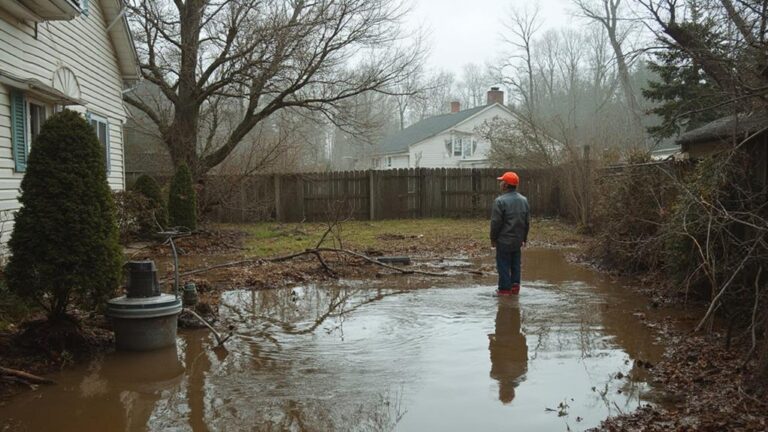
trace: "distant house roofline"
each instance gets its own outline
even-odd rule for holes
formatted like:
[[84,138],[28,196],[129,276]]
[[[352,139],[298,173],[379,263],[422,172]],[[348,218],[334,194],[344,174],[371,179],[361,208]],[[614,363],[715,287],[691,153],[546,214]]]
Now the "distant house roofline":
[[375,153],[374,157],[387,155],[402,154],[407,154],[408,150],[411,146],[449,130],[459,126],[486,111],[497,106],[514,116],[514,112],[504,105],[497,103],[493,103],[464,110],[454,113],[443,114],[427,118],[395,133],[388,135],[382,142],[383,149]]
[[768,131],[768,112],[751,112],[738,114],[722,117],[700,127],[681,134],[676,141],[679,145],[695,145],[701,143],[716,141],[722,141],[736,139],[744,139],[755,133],[763,131]]

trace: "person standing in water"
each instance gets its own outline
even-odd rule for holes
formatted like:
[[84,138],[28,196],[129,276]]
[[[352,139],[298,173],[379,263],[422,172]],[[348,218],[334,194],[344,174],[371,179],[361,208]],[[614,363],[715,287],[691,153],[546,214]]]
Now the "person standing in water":
[[497,178],[502,194],[494,200],[491,212],[490,237],[492,247],[496,248],[496,259],[498,275],[498,295],[519,295],[521,278],[521,248],[526,245],[530,222],[530,211],[527,198],[516,191],[519,184],[519,176],[513,172],[505,172],[502,176]]

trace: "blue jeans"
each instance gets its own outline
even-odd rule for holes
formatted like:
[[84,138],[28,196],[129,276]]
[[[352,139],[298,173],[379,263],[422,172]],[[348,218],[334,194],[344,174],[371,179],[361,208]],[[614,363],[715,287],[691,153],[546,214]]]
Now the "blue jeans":
[[499,275],[498,282],[498,290],[510,290],[513,284],[520,284],[521,278],[521,249],[508,244],[497,243],[496,248],[496,256],[497,270]]

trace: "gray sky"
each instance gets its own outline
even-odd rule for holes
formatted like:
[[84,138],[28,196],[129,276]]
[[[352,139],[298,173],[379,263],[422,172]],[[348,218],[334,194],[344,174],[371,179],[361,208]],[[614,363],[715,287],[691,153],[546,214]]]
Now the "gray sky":
[[[431,46],[430,55],[427,61],[427,67],[431,69],[452,71],[459,77],[464,63],[474,63],[482,65],[493,60],[503,48],[500,42],[500,35],[503,30],[502,22],[508,15],[511,7],[521,8],[534,1],[518,0],[411,0],[412,10],[406,25],[413,28],[421,27],[427,29],[428,42]],[[541,18],[543,25],[542,29],[567,26],[574,20],[568,13],[573,9],[569,0],[539,0]]]

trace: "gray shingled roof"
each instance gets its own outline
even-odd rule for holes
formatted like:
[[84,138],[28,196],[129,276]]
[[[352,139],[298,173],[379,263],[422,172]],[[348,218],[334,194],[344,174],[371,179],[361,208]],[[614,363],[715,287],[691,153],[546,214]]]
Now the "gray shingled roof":
[[425,119],[386,137],[381,142],[378,149],[378,154],[389,154],[406,152],[410,146],[446,130],[476,114],[488,107],[490,105],[485,105],[453,113],[441,115]]
[[745,138],[749,135],[759,131],[768,127],[768,113],[762,112],[757,113],[739,114],[720,118],[700,127],[687,132],[679,136],[677,140],[678,144],[694,144],[704,142],[737,138]]

